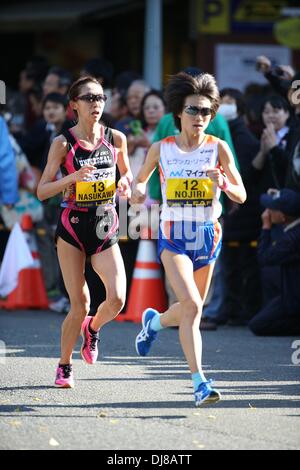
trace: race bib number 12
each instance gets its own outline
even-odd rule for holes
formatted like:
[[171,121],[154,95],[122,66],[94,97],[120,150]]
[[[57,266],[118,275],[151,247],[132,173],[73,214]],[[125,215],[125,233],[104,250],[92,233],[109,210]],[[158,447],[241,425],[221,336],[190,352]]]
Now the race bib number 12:
[[175,206],[173,205],[182,206],[187,205],[208,207],[212,205],[214,194],[213,186],[214,184],[212,180],[208,178],[196,179],[172,178],[167,178],[166,195],[168,206]]

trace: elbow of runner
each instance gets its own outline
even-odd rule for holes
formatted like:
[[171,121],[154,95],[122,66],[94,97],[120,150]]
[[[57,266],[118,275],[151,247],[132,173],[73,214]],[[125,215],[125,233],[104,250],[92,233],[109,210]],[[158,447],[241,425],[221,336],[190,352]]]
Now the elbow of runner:
[[41,201],[43,201],[47,198],[46,197],[43,190],[43,185],[41,185],[39,184],[37,188],[36,194],[38,199]]
[[244,189],[240,192],[239,196],[239,200],[237,202],[241,204],[242,204],[246,201],[247,197],[247,194],[245,189]]

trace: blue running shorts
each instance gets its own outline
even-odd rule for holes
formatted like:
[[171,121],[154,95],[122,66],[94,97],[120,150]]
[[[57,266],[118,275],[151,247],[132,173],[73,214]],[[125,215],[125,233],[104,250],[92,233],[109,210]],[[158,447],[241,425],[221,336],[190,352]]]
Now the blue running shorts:
[[187,256],[192,260],[194,272],[195,271],[215,261],[220,253],[222,242],[222,229],[219,222],[210,222],[180,221],[161,221],[159,230],[158,249],[158,256],[160,261],[161,254],[164,249]]

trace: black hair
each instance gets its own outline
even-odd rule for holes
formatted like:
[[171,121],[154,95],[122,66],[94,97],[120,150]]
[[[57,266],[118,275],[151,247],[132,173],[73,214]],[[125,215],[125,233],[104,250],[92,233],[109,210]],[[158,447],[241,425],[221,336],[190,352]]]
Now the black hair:
[[42,104],[43,109],[44,108],[47,102],[52,102],[60,104],[66,109],[68,105],[68,101],[66,96],[56,92],[54,92],[47,94],[44,98]]
[[41,82],[44,80],[48,73],[49,65],[47,58],[43,56],[32,56],[27,62],[25,66],[25,70],[27,78],[30,79],[34,80],[37,82]]
[[133,81],[142,79],[141,75],[138,72],[130,70],[125,70],[117,75],[115,79],[114,85],[118,90],[119,92],[126,93],[127,90]]
[[120,107],[127,106],[126,92],[123,90],[116,90],[112,95],[113,97],[117,95],[118,102]]
[[59,85],[60,87],[63,86],[69,87],[72,82],[72,76],[70,72],[62,68],[55,66],[54,66],[50,68],[47,75],[52,74],[57,75],[59,79]]
[[187,96],[194,95],[204,96],[210,100],[212,113],[211,114],[212,119],[214,118],[220,103],[219,91],[215,79],[212,75],[205,73],[193,76],[184,72],[179,72],[178,74],[171,76],[166,87],[165,96],[166,101],[169,112],[173,113],[175,124],[177,128],[181,131],[181,120],[178,116],[183,110],[185,100]]
[[224,96],[228,96],[232,98],[236,101],[238,115],[241,116],[245,114],[246,106],[245,99],[243,94],[240,90],[233,88],[227,87],[229,88],[223,88],[220,92],[220,97],[223,98]]
[[290,112],[290,108],[289,104],[286,99],[279,95],[272,95],[265,98],[262,104],[261,111],[262,112],[263,112],[266,105],[267,104],[269,103],[274,109],[282,109],[285,111],[286,111]]
[[26,92],[26,96],[33,96],[40,101],[42,101],[43,97],[43,92],[42,88],[40,84],[35,84]]

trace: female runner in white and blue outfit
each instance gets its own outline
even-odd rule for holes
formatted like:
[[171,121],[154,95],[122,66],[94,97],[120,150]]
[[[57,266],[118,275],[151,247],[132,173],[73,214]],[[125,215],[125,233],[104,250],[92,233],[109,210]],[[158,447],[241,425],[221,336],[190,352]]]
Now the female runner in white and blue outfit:
[[214,77],[208,73],[194,76],[181,72],[169,79],[166,89],[167,108],[173,113],[180,134],[153,144],[148,153],[146,160],[135,181],[131,200],[131,204],[139,204],[143,202],[146,194],[146,184],[155,168],[159,167],[163,200],[163,204],[160,218],[159,255],[170,283],[179,301],[162,314],[151,308],[145,309],[142,319],[142,329],[136,339],[136,351],[141,356],[147,355],[158,331],[166,327],[179,326],[180,341],[191,372],[196,406],[217,401],[221,398],[220,392],[212,387],[202,371],[202,342],[199,327],[203,306],[209,287],[215,262],[221,248],[221,227],[218,221],[222,209],[219,199],[222,190],[230,199],[238,203],[243,203],[246,198],[246,193],[239,173],[235,165],[233,156],[226,142],[205,133],[205,129],[216,114],[219,104],[219,93]]

